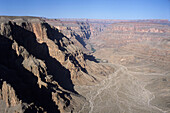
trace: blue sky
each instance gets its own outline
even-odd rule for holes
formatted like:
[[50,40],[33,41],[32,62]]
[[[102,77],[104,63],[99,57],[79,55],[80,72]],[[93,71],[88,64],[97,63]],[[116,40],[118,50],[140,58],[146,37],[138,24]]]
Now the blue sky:
[[170,0],[0,0],[0,15],[21,16],[36,16],[52,18],[78,18],[109,19],[169,19],[170,21]]

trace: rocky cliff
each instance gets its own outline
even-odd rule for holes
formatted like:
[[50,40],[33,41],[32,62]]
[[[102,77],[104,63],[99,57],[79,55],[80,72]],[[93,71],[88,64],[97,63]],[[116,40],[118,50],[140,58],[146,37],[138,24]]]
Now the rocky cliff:
[[105,28],[109,25],[115,21],[106,20],[94,19],[45,19],[45,21],[51,25],[55,26],[58,30],[59,28],[59,32],[61,32],[71,40],[75,43],[74,44],[80,48],[85,52],[92,50],[92,46],[89,42],[89,39],[96,37],[100,32],[104,31]]
[[73,41],[75,45],[82,49],[84,51],[86,51],[86,44],[87,44],[86,42],[90,37],[91,34],[90,27],[89,23],[85,22],[71,21],[63,21],[55,19],[46,19],[46,23],[47,22],[51,25],[52,25],[60,31],[58,32],[61,32],[66,36]]
[[[92,56],[83,53],[67,36],[62,33],[56,28],[48,24],[40,18],[30,17],[0,17],[0,53],[1,51],[0,60],[0,108],[0,112],[4,113],[7,112],[45,112],[45,111],[50,113],[55,112],[71,112],[79,110],[81,105],[87,100],[77,93],[74,89],[74,85],[81,85],[86,84],[91,85],[100,81],[102,77],[114,71],[115,70],[111,67],[95,63],[95,58]],[[85,33],[87,35],[86,30]]]

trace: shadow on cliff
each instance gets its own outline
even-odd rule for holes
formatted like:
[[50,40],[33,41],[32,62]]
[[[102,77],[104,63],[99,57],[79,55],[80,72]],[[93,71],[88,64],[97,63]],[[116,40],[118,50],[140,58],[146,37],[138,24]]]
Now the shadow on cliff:
[[94,61],[92,62],[99,63],[99,61],[97,61],[95,57],[92,55],[84,54],[84,56],[85,60]]
[[[58,31],[58,29],[52,29],[50,25],[47,23],[43,23],[47,28],[47,33],[49,37],[49,39],[53,40],[53,41],[57,40],[57,41],[61,40],[62,37],[66,37],[68,40],[68,38]],[[69,31],[71,32],[71,36],[75,36],[75,38],[76,38],[79,43],[80,41],[80,45],[81,43],[85,49],[86,47],[85,48],[86,44],[83,39],[84,38],[81,38],[79,34],[76,34],[75,32]],[[63,50],[63,48],[59,48],[62,50]],[[61,47],[59,43],[58,45]]]
[[[39,59],[40,59],[45,62],[47,69],[47,71],[48,75],[52,75],[54,80],[58,82],[60,86],[67,90],[71,91],[76,93],[73,87],[75,87],[74,86],[71,80],[71,76],[69,70],[62,66],[56,59],[52,58],[49,54],[48,46],[44,43],[41,44],[37,42],[36,37],[34,33],[27,30],[17,25],[13,25],[11,22],[10,26],[11,24],[12,31],[16,31],[14,32],[12,32],[13,39],[20,45],[24,47],[27,51],[35,57]],[[63,49],[62,47],[61,49]]]
[[[34,103],[35,106],[34,106],[32,104],[31,108],[27,109],[29,108],[26,109],[25,113],[37,113],[35,105],[36,106],[39,107],[43,107],[45,111],[52,113],[54,113],[59,112],[58,108],[53,101],[51,91],[43,87],[40,89],[37,83],[37,77],[23,67],[22,63],[23,59],[21,56],[17,56],[16,51],[15,52],[12,48],[12,45],[13,41],[1,35],[0,36],[0,53],[1,51],[0,60],[0,80],[1,86],[0,86],[2,89],[2,81],[5,81],[13,87],[17,96],[21,101],[22,99],[22,103],[26,103],[31,104],[29,103]],[[39,112],[42,112],[42,110],[39,110]]]
[[[58,29],[55,29],[51,28],[51,26],[49,24],[45,23],[42,24],[47,28],[47,34],[49,39],[55,42],[58,46],[60,50],[64,51],[67,50],[63,47],[61,45],[59,42],[60,40],[61,42],[63,37],[64,37],[68,40],[71,40],[58,31]],[[69,55],[69,58],[76,67],[77,64],[79,68],[80,67],[82,71],[88,74],[87,70],[81,66],[74,56],[71,54],[66,54],[66,57],[64,58],[68,58]],[[66,46],[66,44],[65,46],[63,42],[63,46],[67,47]],[[73,42],[70,41],[70,43],[74,44],[73,43]],[[81,37],[80,39],[82,39]],[[84,43],[85,45],[85,42]]]
[[77,40],[82,44],[84,48],[86,48],[86,44],[83,39],[83,38],[80,37],[80,35],[74,33],[71,35],[74,35]]

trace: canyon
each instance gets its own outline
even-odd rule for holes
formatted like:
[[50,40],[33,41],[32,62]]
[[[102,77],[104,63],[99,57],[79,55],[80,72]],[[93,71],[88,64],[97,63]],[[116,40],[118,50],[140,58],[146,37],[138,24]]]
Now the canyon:
[[52,19],[37,17],[14,17],[0,16],[0,95],[0,113],[15,113],[13,112],[24,113],[44,112],[51,113],[65,112],[72,113],[170,113],[170,28],[170,22],[167,20],[124,20],[90,19]]

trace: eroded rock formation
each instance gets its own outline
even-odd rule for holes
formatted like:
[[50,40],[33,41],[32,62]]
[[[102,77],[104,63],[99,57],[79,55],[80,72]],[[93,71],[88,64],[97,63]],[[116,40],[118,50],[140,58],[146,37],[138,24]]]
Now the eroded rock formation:
[[91,85],[101,80],[96,76],[104,76],[115,70],[111,67],[102,65],[100,65],[94,62],[96,60],[93,57],[85,54],[66,36],[60,32],[57,28],[51,26],[41,19],[32,17],[0,17],[0,50],[1,54],[0,59],[0,106],[5,109],[0,110],[1,113],[13,111],[18,112],[45,112],[45,111],[50,113],[55,112],[70,112],[79,110],[81,105],[87,100],[77,93],[74,89],[74,84],[80,85],[87,84]]

